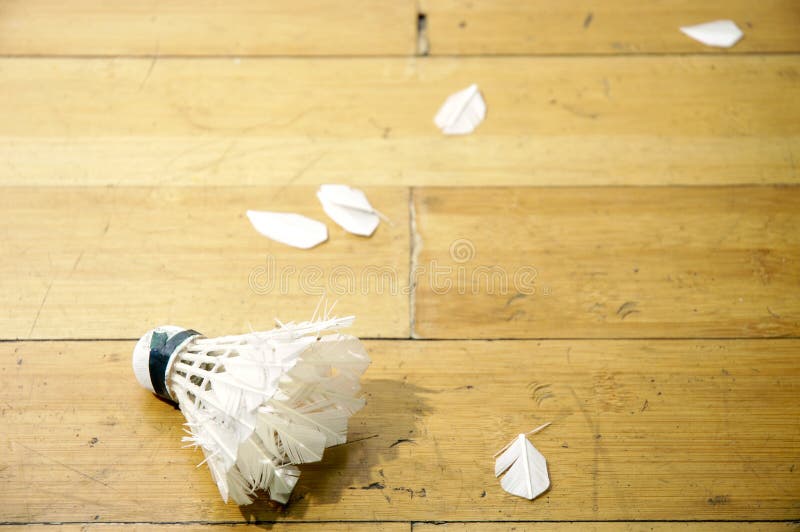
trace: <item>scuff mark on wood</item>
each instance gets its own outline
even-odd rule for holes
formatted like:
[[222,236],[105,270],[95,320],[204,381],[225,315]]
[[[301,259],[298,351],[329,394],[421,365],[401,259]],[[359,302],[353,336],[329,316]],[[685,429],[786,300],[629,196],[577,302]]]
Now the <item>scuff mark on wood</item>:
[[357,487],[352,486],[347,489],[354,490],[374,490],[376,489],[381,490],[385,489],[385,485],[381,482],[373,482],[368,485]]
[[723,504],[727,504],[730,502],[728,496],[724,495],[716,495],[716,496],[708,498],[707,501],[708,504],[714,506]]
[[413,499],[415,495],[419,497],[423,497],[423,498],[427,496],[425,487],[415,491],[414,489],[405,487],[396,487],[392,489],[395,491],[404,491],[409,493],[411,499]]
[[617,315],[620,316],[620,319],[623,320],[629,315],[635,313],[641,313],[637,308],[638,302],[634,301],[627,301],[620,306],[616,312]]
[[507,307],[516,300],[525,298],[528,296],[526,295],[527,294],[517,293],[513,295],[506,301],[505,307]]
[[407,438],[402,438],[397,440],[388,447],[391,448],[404,443],[411,443],[416,444],[415,440]]

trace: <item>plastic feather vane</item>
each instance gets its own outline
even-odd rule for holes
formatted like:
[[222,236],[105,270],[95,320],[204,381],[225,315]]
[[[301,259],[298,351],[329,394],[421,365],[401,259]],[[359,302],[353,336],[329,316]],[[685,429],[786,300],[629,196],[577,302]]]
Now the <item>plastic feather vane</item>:
[[435,116],[434,122],[445,135],[462,135],[470,133],[484,120],[486,113],[486,105],[477,85],[473,84],[466,88],[457,92],[448,97]]
[[[550,482],[545,458],[528,440],[525,434],[519,434],[515,439],[498,452],[495,456],[500,455],[497,459],[495,465],[495,476],[498,477],[505,472],[501,482],[503,489],[511,494],[532,500],[547,490],[550,486]],[[528,433],[533,434],[547,427],[548,423]]]
[[317,192],[317,196],[326,214],[348,232],[362,236],[372,236],[379,223],[379,218],[383,216],[372,207],[363,191],[345,185],[329,184],[322,184]]
[[[284,324],[270,331],[212,338],[195,335],[171,355],[165,379],[168,393],[178,404],[186,419],[187,436],[182,439],[191,446],[199,447],[223,498],[241,505],[252,503],[255,490],[265,490],[273,500],[286,504],[300,474],[297,464],[321,461],[325,448],[346,442],[348,418],[365,404],[359,395],[360,377],[370,364],[370,359],[358,338],[333,332],[352,324],[354,317],[346,317]],[[148,344],[156,328],[139,341]]]
[[726,48],[731,47],[739,41],[744,35],[740,28],[732,20],[718,20],[710,22],[691,26],[686,26],[680,27],[680,31],[686,35],[708,46]]
[[251,223],[257,232],[275,241],[294,247],[302,249],[310,249],[326,241],[328,237],[327,227],[323,223],[295,213],[288,213],[248,210],[247,215]]

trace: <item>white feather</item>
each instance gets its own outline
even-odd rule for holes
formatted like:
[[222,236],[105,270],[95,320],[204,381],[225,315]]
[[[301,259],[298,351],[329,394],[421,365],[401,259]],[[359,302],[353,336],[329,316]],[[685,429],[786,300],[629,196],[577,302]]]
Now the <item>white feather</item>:
[[437,113],[434,119],[435,124],[447,135],[461,135],[470,133],[484,120],[486,113],[486,105],[477,85],[473,84],[466,88],[448,97]]
[[322,201],[333,203],[346,208],[363,211],[371,214],[376,212],[368,200],[364,192],[360,190],[346,185],[336,184],[322,184],[317,193],[317,197]]
[[283,504],[288,502],[289,497],[299,478],[300,472],[298,468],[292,465],[288,465],[278,468],[273,476],[269,487],[270,497],[274,500]]
[[691,38],[709,46],[726,48],[731,47],[739,41],[744,35],[740,28],[732,20],[719,20],[691,26],[680,27],[680,31]]
[[379,215],[371,205],[362,191],[345,185],[332,185],[321,185],[317,192],[317,196],[326,214],[335,222],[347,231],[360,236],[371,236],[379,224]]
[[312,248],[326,241],[328,237],[327,228],[323,223],[298,214],[248,210],[247,215],[256,231],[268,238],[287,245],[303,249]]
[[286,455],[292,463],[296,464],[320,461],[324,452],[326,437],[313,426],[309,424],[298,423],[284,419],[268,408],[259,408],[258,425],[259,434],[267,433],[276,436],[279,442],[281,453]]
[[495,465],[495,475],[499,476],[505,472],[501,482],[503,489],[509,493],[532,500],[549,488],[550,482],[545,458],[527,439],[524,434],[519,434],[516,438],[497,459]]

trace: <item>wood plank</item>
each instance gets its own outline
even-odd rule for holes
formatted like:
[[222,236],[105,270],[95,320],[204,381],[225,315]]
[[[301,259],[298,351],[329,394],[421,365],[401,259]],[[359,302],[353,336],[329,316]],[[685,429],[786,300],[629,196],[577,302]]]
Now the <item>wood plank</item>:
[[[606,54],[800,52],[800,36],[796,30],[800,22],[800,6],[795,0],[768,0],[756,3],[746,0],[720,0],[699,2],[688,0],[668,0],[657,2],[642,2],[634,0],[612,0],[599,3],[588,0],[572,0],[568,2],[496,0],[421,0],[421,9],[427,16],[427,33],[430,54]],[[719,19],[733,19],[746,36],[730,50],[707,47],[678,32],[680,27]]]
[[415,188],[417,282],[414,332],[421,338],[698,337],[764,337],[800,334],[800,302],[796,296],[800,280],[800,188],[747,187],[671,188],[483,188],[477,189]]
[[355,0],[344,3],[333,0],[275,0],[268,2],[248,0],[159,0],[144,2],[77,0],[66,3],[50,0],[0,0],[0,55],[181,55],[186,56],[209,55],[409,55],[415,52],[417,17],[414,1],[406,0],[379,2],[372,0]]
[[[0,185],[143,185],[317,184],[323,182],[405,185],[558,185],[751,184],[800,182],[795,161],[800,161],[800,56],[714,56],[569,58],[283,59],[204,60],[148,59],[0,59]],[[478,81],[488,102],[489,116],[473,135],[457,138],[441,136],[431,119],[448,93]]]
[[[172,524],[166,523],[151,524],[139,523],[115,523],[111,525],[100,523],[85,523],[83,524],[42,524],[26,525],[25,531],[44,530],[50,532],[58,531],[63,532],[73,532],[117,530],[133,532],[184,532],[188,530],[200,530],[212,532],[223,531],[253,531],[264,530],[266,524],[226,524],[222,525],[205,523]],[[410,523],[388,522],[350,523],[324,522],[324,531],[337,532],[409,532],[411,528]],[[320,530],[320,523],[269,523],[268,529],[272,532],[316,532]]]
[[798,523],[788,522],[709,522],[694,523],[669,521],[671,522],[648,522],[644,523],[628,522],[598,523],[589,522],[567,523],[518,522],[498,523],[479,522],[475,523],[415,523],[412,530],[416,532],[499,532],[552,531],[571,530],[590,532],[667,532],[675,531],[688,532],[737,532],[746,530],[764,532],[789,532],[798,530]]
[[[0,196],[0,246],[5,252],[0,268],[0,338],[134,338],[155,325],[175,322],[212,336],[273,327],[275,317],[285,320],[308,319],[324,292],[331,299],[340,299],[337,315],[357,314],[356,334],[372,337],[409,337],[408,294],[398,292],[408,281],[408,189],[386,187],[365,189],[373,204],[394,223],[382,223],[370,239],[349,235],[327,218],[314,194],[314,187],[128,188],[78,187],[74,188],[8,188]],[[329,229],[329,241],[311,250],[298,250],[266,239],[252,228],[244,212],[249,208],[297,212],[325,222]]]
[[[800,514],[800,449],[798,339],[709,341],[370,341],[367,346],[375,361],[363,381],[369,405],[350,422],[351,443],[327,450],[323,464],[305,466],[291,503],[283,510],[262,501],[244,508],[223,504],[206,468],[195,468],[201,454],[181,447],[182,415],[137,386],[128,362],[134,342],[0,342],[0,447],[3,451],[0,467],[0,519],[4,522],[175,522],[365,520],[455,521],[759,520],[797,519]],[[554,424],[532,440],[547,459],[553,488],[534,502],[506,495],[494,477],[492,454],[515,435],[547,420]]]

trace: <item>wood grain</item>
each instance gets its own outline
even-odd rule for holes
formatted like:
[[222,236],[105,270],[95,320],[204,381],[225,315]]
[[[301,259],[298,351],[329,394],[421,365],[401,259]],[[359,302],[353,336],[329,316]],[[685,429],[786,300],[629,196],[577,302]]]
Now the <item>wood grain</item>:
[[[168,532],[186,532],[192,530],[201,530],[211,532],[248,530],[253,531],[269,530],[273,532],[316,532],[320,530],[335,532],[410,532],[412,523],[397,523],[372,521],[368,523],[338,523],[329,521],[324,523],[233,523],[221,525],[209,523],[197,523],[173,524],[157,523],[158,529]],[[25,530],[44,530],[48,532],[85,532],[89,531],[106,532],[146,532],[154,529],[154,523],[84,523],[86,524],[56,525],[35,524],[25,526]]]
[[[276,316],[283,321],[309,319],[322,294],[339,301],[337,315],[357,314],[356,334],[371,337],[407,337],[409,329],[408,293],[400,291],[408,284],[409,233],[408,224],[408,190],[397,188],[366,188],[373,205],[384,212],[393,223],[383,222],[370,239],[350,235],[327,218],[310,187],[128,188],[76,187],[72,188],[8,188],[0,196],[0,247],[4,252],[0,270],[0,338],[134,338],[157,325],[175,322],[212,336],[273,327]],[[313,250],[298,250],[269,240],[254,231],[245,214],[246,209],[298,212],[327,223],[330,239]]]
[[[128,359],[134,342],[0,342],[0,449],[0,518],[4,522],[150,522],[327,521],[401,520],[405,521],[744,520],[799,518],[800,406],[800,340],[777,339],[712,341],[369,341],[368,348],[374,361],[363,382],[369,405],[350,422],[351,443],[327,450],[323,463],[306,466],[290,503],[284,510],[261,502],[242,508],[222,503],[206,468],[195,468],[200,453],[181,448],[182,415],[137,386]],[[553,488],[533,503],[505,494],[492,473],[492,454],[518,433],[549,420],[553,425],[531,439],[547,459]]]
[[[800,70],[797,55],[747,56],[359,59],[90,59],[0,59],[0,185],[275,185],[335,182],[390,185],[609,185],[798,184],[800,153]],[[479,83],[490,108],[485,122],[470,137],[443,137],[431,119],[448,94],[473,82]]]
[[793,522],[737,522],[733,523],[715,522],[695,523],[670,521],[672,522],[649,522],[643,523],[629,522],[595,523],[590,522],[568,523],[519,522],[497,523],[480,522],[476,523],[443,523],[439,524],[415,523],[412,530],[416,532],[514,532],[541,531],[545,532],[567,530],[574,530],[584,532],[669,532],[673,531],[686,532],[737,532],[741,531],[776,532],[792,532],[798,530],[798,524]]
[[25,531],[41,530],[67,532],[78,532],[93,531],[106,532],[110,530],[118,530],[130,532],[184,532],[192,530],[200,530],[212,532],[225,531],[260,531],[266,529],[272,532],[316,532],[323,529],[327,532],[409,532],[411,528],[411,523],[383,522],[355,523],[339,523],[335,522],[315,523],[258,523],[252,524],[240,523],[226,524],[225,525],[204,523],[170,524],[165,523],[151,524],[136,523],[132,524],[115,523],[111,525],[103,523],[95,523],[60,525],[40,524],[26,525]]
[[344,3],[333,0],[272,0],[268,2],[249,0],[158,0],[147,2],[76,0],[67,3],[50,0],[0,0],[0,55],[135,55],[148,56],[171,55],[193,56],[202,55],[303,55],[408,55],[414,53],[416,45],[416,10],[411,0],[376,1],[372,0],[354,0]]
[[[699,2],[688,0],[669,0],[657,2],[643,2],[635,0],[608,0],[600,3],[589,0],[574,0],[566,2],[552,2],[548,0],[531,0],[524,2],[512,0],[420,0],[421,9],[427,16],[427,36],[431,54],[511,54],[516,55],[539,54],[620,54],[800,52],[800,36],[796,30],[800,21],[800,6],[795,0],[768,0],[756,3],[748,0],[719,0]],[[733,19],[743,31],[746,36],[731,49],[711,48],[692,40],[679,32],[679,27],[721,19]]]
[[483,188],[475,189],[428,188],[414,189],[417,282],[414,333],[420,338],[685,337],[770,337],[800,334],[800,301],[795,297],[800,280],[800,239],[796,230],[800,223],[800,191],[797,187],[631,188]]

